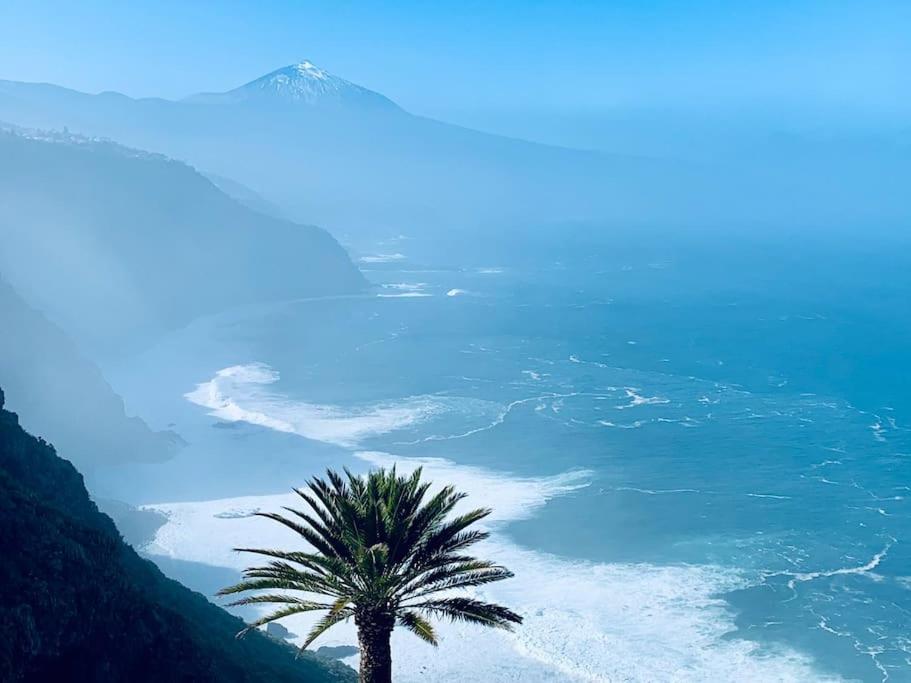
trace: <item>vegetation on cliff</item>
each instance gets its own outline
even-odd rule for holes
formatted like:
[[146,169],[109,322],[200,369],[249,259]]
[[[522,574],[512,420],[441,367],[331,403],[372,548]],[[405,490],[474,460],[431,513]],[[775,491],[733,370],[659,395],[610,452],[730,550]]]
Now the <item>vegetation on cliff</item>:
[[282,681],[342,682],[354,680],[354,673],[345,666],[308,655],[296,657],[293,649],[258,633],[239,641],[234,636],[244,623],[182,585],[165,577],[152,563],[139,557],[121,538],[110,518],[100,513],[86,492],[81,475],[46,442],[21,429],[16,414],[2,409],[4,398],[0,394],[0,579],[0,681],[214,681],[225,682]]

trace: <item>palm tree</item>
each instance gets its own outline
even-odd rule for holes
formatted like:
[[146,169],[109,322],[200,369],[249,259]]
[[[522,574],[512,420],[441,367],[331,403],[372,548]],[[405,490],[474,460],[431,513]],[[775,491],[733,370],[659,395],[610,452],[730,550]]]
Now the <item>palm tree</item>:
[[326,611],[306,637],[302,650],[335,624],[353,618],[358,631],[361,683],[388,683],[391,679],[391,633],[398,624],[436,647],[437,635],[428,618],[444,618],[510,630],[523,619],[508,608],[461,595],[452,595],[454,590],[484,585],[512,577],[506,568],[464,554],[465,549],[488,536],[488,532],[468,528],[491,513],[490,509],[477,509],[453,517],[449,515],[465,495],[448,485],[434,495],[428,495],[429,483],[421,481],[420,468],[408,477],[398,475],[394,467],[388,471],[381,469],[364,476],[328,471],[326,480],[316,477],[296,492],[306,504],[305,510],[284,508],[289,515],[258,513],[293,530],[313,548],[313,552],[242,548],[236,549],[270,558],[266,564],[246,569],[242,582],[218,592],[221,596],[252,591],[273,591],[244,597],[231,605],[281,604],[276,611],[249,624],[240,634],[286,616],[313,611]]

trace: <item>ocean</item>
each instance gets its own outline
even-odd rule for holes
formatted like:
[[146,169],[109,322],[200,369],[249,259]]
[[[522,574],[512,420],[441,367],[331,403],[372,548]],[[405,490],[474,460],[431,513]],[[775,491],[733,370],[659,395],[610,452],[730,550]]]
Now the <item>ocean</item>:
[[[277,525],[249,515],[293,501],[290,490],[326,468],[423,467],[427,478],[468,491],[467,504],[492,506],[491,537],[477,552],[503,563],[517,576],[482,593],[523,613],[526,622],[512,634],[446,624],[438,650],[399,632],[393,640],[396,681],[613,681],[911,681],[911,394],[911,306],[911,255],[884,242],[778,237],[748,241],[716,236],[698,243],[601,237],[482,250],[465,259],[401,238],[357,245],[356,253],[374,289],[364,295],[283,302],[242,308],[195,321],[135,354],[109,361],[104,368],[131,411],[179,432],[189,445],[168,464],[128,466],[92,473],[94,491],[166,512],[168,520],[144,551],[154,557],[237,571],[253,560],[230,551],[236,545],[288,546],[296,541]],[[354,644],[351,625],[327,633],[316,645]],[[307,621],[290,619],[291,632],[306,633]]]

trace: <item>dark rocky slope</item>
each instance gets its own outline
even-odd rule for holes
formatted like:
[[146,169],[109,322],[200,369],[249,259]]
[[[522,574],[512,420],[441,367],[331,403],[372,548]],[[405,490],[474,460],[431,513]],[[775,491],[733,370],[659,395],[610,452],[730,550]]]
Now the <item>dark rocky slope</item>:
[[0,681],[138,681],[301,682],[354,681],[354,672],[341,664],[306,655],[296,659],[293,649],[256,632],[239,641],[234,637],[243,623],[180,584],[165,577],[151,562],[144,560],[122,541],[111,519],[99,512],[87,493],[80,474],[46,442],[23,431],[15,413],[3,410],[3,394],[0,390],[0,586]]

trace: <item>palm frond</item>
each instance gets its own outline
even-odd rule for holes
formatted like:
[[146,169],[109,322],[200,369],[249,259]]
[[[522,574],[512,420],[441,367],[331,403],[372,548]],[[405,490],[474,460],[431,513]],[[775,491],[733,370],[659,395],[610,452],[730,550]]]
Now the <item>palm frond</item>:
[[305,605],[292,605],[274,612],[250,623],[236,635],[238,638],[242,637],[252,630],[271,622],[297,614],[314,611],[326,608],[322,607],[309,607]]
[[309,632],[300,650],[305,650],[318,637],[334,625],[353,616],[353,610],[348,605],[347,600],[339,599],[334,605],[330,606],[329,612],[320,619]]
[[303,525],[287,518],[277,513],[267,512],[258,512],[254,515],[274,520],[294,531],[309,543],[320,553],[329,557],[338,557],[332,545],[328,543],[316,532],[308,526]]
[[305,611],[327,610],[332,608],[333,604],[309,601],[284,594],[262,594],[264,595],[249,596],[230,603],[229,606],[240,606],[256,604],[282,604],[295,605],[307,609]]
[[324,591],[342,593],[347,591],[356,590],[351,581],[347,580],[347,573],[343,573],[339,577],[312,572],[308,570],[299,570],[285,563],[272,562],[265,566],[250,567],[244,571],[244,580],[250,580],[259,579],[285,582],[289,584],[286,588],[303,591],[316,592]]
[[327,557],[323,555],[298,551],[283,551],[268,549],[242,548],[234,548],[238,552],[243,552],[281,559],[298,564],[310,570],[329,576],[343,574],[347,565],[336,557]]
[[307,592],[314,592],[310,586],[291,580],[275,578],[254,578],[239,582],[239,583],[222,589],[216,594],[219,596],[225,596],[248,591],[269,590],[287,590]]
[[513,573],[502,567],[490,567],[492,568],[474,571],[455,572],[448,576],[440,575],[432,581],[422,581],[420,585],[412,587],[408,592],[403,594],[403,599],[412,600],[437,593],[466,588],[472,588],[508,579],[514,577]]
[[298,517],[307,524],[312,532],[316,533],[334,552],[335,556],[341,559],[350,561],[352,558],[352,552],[350,548],[339,535],[337,529],[324,524],[305,512],[288,507],[283,507],[283,509]]
[[429,622],[414,611],[405,610],[399,613],[398,618],[398,623],[413,633],[426,642],[434,646],[438,645],[435,631]]
[[521,624],[523,620],[521,616],[506,607],[469,598],[459,597],[454,597],[425,601],[407,606],[411,609],[417,609],[434,616],[445,617],[453,621],[462,621],[500,628],[507,630],[512,630],[514,624]]

